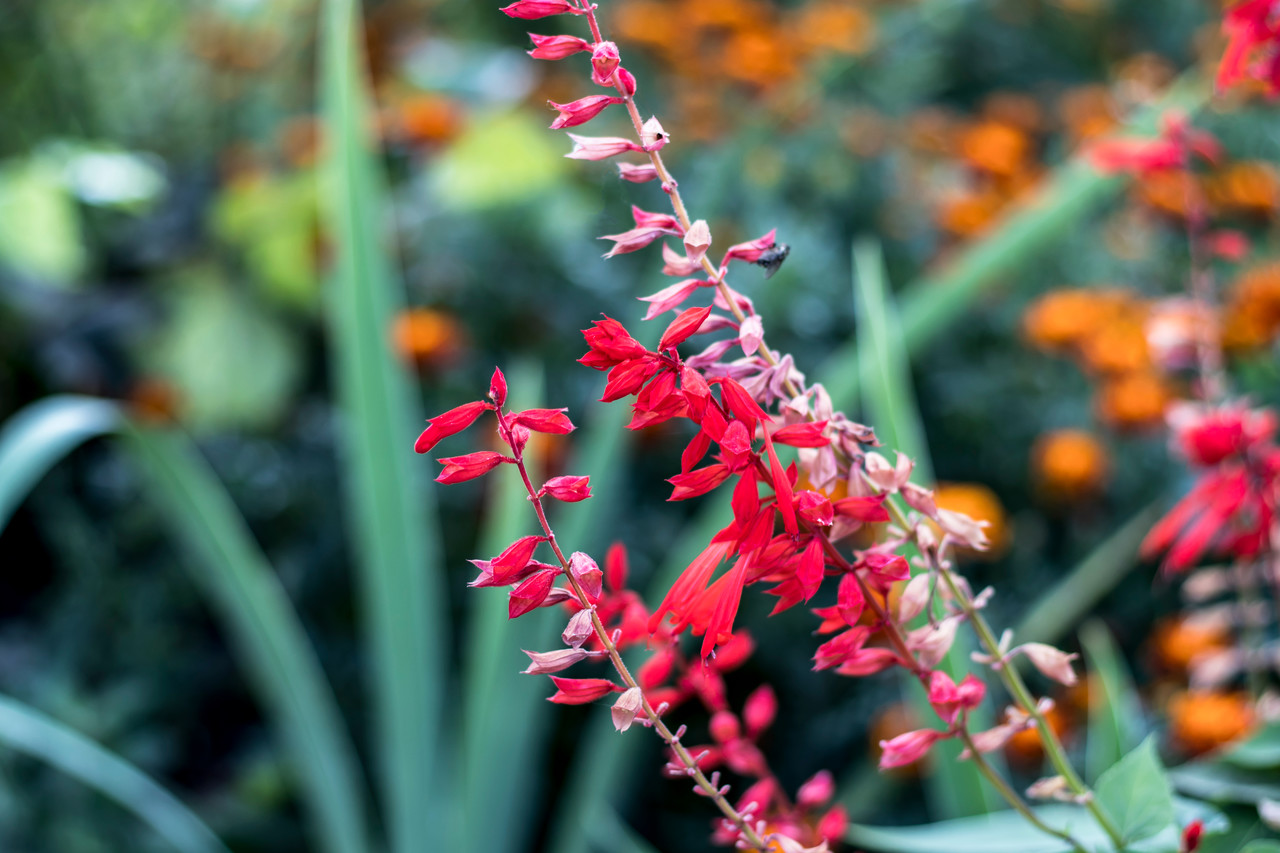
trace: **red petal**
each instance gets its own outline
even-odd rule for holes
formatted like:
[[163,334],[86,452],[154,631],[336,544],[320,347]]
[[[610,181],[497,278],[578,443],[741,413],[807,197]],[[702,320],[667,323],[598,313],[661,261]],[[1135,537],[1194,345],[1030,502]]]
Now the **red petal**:
[[544,494],[564,502],[578,502],[590,498],[589,476],[569,475],[564,475],[549,479],[539,491],[540,496]]
[[781,428],[774,433],[773,438],[775,442],[795,447],[818,448],[830,445],[830,440],[821,434],[827,423],[827,421],[794,424]]
[[568,678],[551,675],[550,678],[558,689],[556,693],[548,700],[560,704],[583,704],[591,702],[613,692],[621,692],[622,688],[608,680],[595,678],[585,679],[578,679]]
[[771,439],[766,429],[765,436],[765,443],[770,463],[772,484],[776,495],[779,509],[782,515],[784,526],[788,533],[794,535],[798,533],[798,527],[791,483],[777,456]]
[[806,603],[818,591],[824,578],[824,554],[821,538],[814,536],[802,553],[797,570],[797,577],[800,582]]
[[621,591],[625,586],[629,568],[626,547],[621,542],[616,542],[611,545],[606,554],[605,567],[605,577],[609,588],[615,591]]
[[469,480],[483,475],[502,463],[511,461],[501,454],[493,451],[479,451],[462,456],[442,458],[438,460],[445,467],[435,481],[445,484],[452,484]]
[[575,429],[569,418],[564,414],[565,409],[531,409],[518,413],[515,417],[515,422],[537,432],[560,435],[567,434]]
[[541,571],[525,580],[513,589],[509,595],[509,618],[514,619],[538,607],[546,600],[554,582],[557,572],[554,568]]
[[660,353],[672,349],[697,332],[699,328],[711,313],[711,306],[689,308],[679,314],[673,322],[668,326],[661,339],[657,348]]
[[430,425],[419,437],[415,444],[415,452],[420,453],[428,452],[443,438],[456,434],[470,426],[483,412],[493,407],[481,400],[456,407],[428,421]]
[[507,383],[503,374],[499,368],[495,367],[491,380],[489,395],[496,405],[500,408],[504,405],[507,397],[508,389]]
[[849,497],[835,501],[832,505],[836,514],[846,518],[866,523],[872,523],[888,521],[890,517],[888,512],[883,506],[885,495],[865,497]]
[[730,474],[728,467],[722,464],[715,464],[676,476],[668,480],[674,487],[672,495],[668,500],[672,501],[683,500],[705,494],[718,486],[726,480]]

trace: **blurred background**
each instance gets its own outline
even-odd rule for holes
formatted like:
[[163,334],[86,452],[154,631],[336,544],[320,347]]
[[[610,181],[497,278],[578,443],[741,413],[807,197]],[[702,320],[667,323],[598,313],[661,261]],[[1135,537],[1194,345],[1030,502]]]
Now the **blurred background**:
[[[749,268],[735,279],[764,315],[770,341],[857,408],[850,247],[857,236],[877,237],[903,314],[915,390],[941,504],[991,522],[995,549],[967,563],[975,584],[996,583],[995,623],[1011,624],[1091,554],[1095,588],[1055,638],[1069,646],[1086,614],[1110,628],[1171,763],[1199,754],[1249,729],[1250,705],[1235,693],[1184,694],[1189,659],[1226,638],[1177,621],[1177,591],[1134,557],[1143,529],[1188,481],[1163,428],[1164,409],[1187,389],[1159,344],[1186,322],[1162,300],[1186,287],[1185,181],[1203,187],[1217,221],[1248,234],[1252,246],[1240,261],[1215,266],[1235,388],[1266,404],[1280,396],[1273,340],[1280,327],[1280,264],[1273,262],[1280,137],[1273,107],[1248,91],[1207,103],[1206,70],[1221,52],[1219,3],[1189,0],[623,0],[602,4],[602,20],[638,80],[641,109],[658,114],[674,141],[664,152],[693,210],[726,246],[775,228],[792,255],[773,279]],[[305,0],[8,0],[0,23],[0,421],[54,394],[108,398],[142,429],[182,428],[228,492],[293,605],[371,780],[382,724],[367,692],[378,647],[367,642],[345,465],[334,279],[343,248],[324,206],[333,133],[320,104],[322,8]],[[596,236],[629,227],[628,204],[662,210],[658,187],[621,183],[610,164],[572,162],[544,104],[589,94],[584,61],[531,61],[525,32],[576,32],[577,20],[511,21],[487,3],[377,0],[365,3],[362,44],[373,101],[365,128],[378,142],[388,205],[358,211],[393,260],[391,308],[372,328],[412,387],[413,418],[383,427],[397,442],[388,453],[424,495],[436,465],[409,450],[427,415],[478,397],[499,363],[527,405],[565,406],[584,431],[538,448],[547,471],[567,473],[606,432],[619,441],[606,472],[615,495],[571,548],[600,552],[615,539],[628,544],[637,589],[659,575],[699,507],[663,502],[684,441],[675,427],[623,437],[599,406],[600,376],[580,366],[581,330],[602,312],[638,325],[643,296],[664,286],[654,249],[604,262]],[[89,737],[163,782],[235,851],[320,850],[289,755],[223,621],[194,575],[204,571],[127,451],[93,439],[50,468],[17,504],[0,541],[0,692]],[[479,485],[435,493],[441,573],[434,595],[444,742],[475,737],[476,718],[461,712],[479,647],[500,688],[526,696],[519,744],[498,762],[515,799],[493,795],[477,813],[506,828],[484,850],[623,849],[571,828],[584,804],[583,739],[604,709],[544,709],[544,682],[521,677],[520,635],[466,589],[468,558],[489,555],[503,503]],[[911,775],[867,783],[875,742],[917,725],[894,680],[844,680],[808,671],[813,620],[802,608],[765,622],[772,599],[748,595],[740,622],[753,625],[759,651],[729,682],[735,702],[763,679],[781,695],[780,720],[762,744],[789,789],[825,766],[842,778],[853,819],[898,824],[932,816]],[[172,850],[169,842],[102,794],[18,748],[0,748],[0,850],[73,852]],[[1168,103],[1191,112],[1225,144],[1222,162],[1197,174],[1158,172],[1130,186],[1070,164],[1083,143],[1153,117]],[[594,793],[664,852],[707,849],[710,812],[682,786],[661,782],[655,740],[633,733],[606,760],[617,781]],[[1088,708],[1087,690],[1060,693],[1055,720],[1074,749]],[[1040,745],[1030,736],[1009,747],[1014,771],[1035,779]],[[622,133],[624,116],[604,114],[590,134]],[[474,770],[452,754],[455,781]]]

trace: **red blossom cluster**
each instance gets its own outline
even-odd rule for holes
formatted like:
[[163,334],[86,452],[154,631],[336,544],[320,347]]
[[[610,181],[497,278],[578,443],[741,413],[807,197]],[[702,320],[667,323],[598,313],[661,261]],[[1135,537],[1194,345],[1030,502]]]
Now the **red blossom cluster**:
[[1229,42],[1220,64],[1217,79],[1217,90],[1224,91],[1246,79],[1261,82],[1269,94],[1280,94],[1280,3],[1275,0],[1244,0],[1230,9],[1224,18],[1222,29]]

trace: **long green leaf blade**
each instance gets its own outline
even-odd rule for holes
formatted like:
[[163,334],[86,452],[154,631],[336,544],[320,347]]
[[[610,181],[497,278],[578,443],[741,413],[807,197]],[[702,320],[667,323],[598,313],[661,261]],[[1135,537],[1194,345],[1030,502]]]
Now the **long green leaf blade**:
[[147,471],[156,503],[195,559],[191,574],[223,624],[291,759],[318,847],[329,853],[367,853],[369,836],[364,809],[364,795],[355,755],[333,695],[304,630],[286,594],[224,488],[189,442],[182,435],[129,427],[123,432],[128,445]]
[[336,273],[327,305],[338,399],[344,419],[343,439],[364,624],[371,654],[376,756],[390,848],[397,853],[419,853],[432,845],[433,808],[440,808],[444,773],[437,773],[437,749],[440,736],[447,622],[434,510],[425,464],[410,448],[422,421],[409,377],[395,361],[387,337],[392,318],[404,298],[393,265],[383,247],[381,226],[387,213],[377,160],[369,136],[371,115],[357,50],[358,5],[349,0],[325,2],[322,35],[322,103],[329,157],[324,177],[325,209],[335,242]]
[[0,742],[11,748],[51,765],[112,799],[138,817],[177,850],[187,853],[230,853],[209,827],[175,796],[136,766],[90,739],[16,699],[0,695]]
[[[1141,705],[1136,688],[1119,649],[1107,628],[1097,620],[1086,623],[1081,629],[1080,638],[1090,679],[1090,693],[1085,762],[1086,778],[1092,781],[1140,744]],[[1101,696],[1094,695],[1094,690],[1100,690]]]

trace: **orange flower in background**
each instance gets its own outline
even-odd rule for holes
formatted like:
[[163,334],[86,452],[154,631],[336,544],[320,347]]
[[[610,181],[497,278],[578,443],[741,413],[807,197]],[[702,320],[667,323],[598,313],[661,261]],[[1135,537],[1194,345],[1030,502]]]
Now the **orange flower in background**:
[[130,389],[126,398],[130,410],[141,422],[160,425],[173,422],[177,417],[181,400],[178,389],[171,383],[158,377],[148,377],[138,380]]
[[860,54],[870,49],[875,40],[875,20],[864,9],[844,2],[831,2],[827,0],[818,0],[801,8],[793,27],[793,37],[809,51],[827,51],[849,54]]
[[988,120],[965,129],[959,136],[959,148],[961,157],[973,168],[1001,177],[1008,177],[1025,169],[1031,149],[1031,141],[1023,131],[1002,122]]
[[1274,216],[1280,196],[1280,176],[1272,165],[1258,161],[1242,161],[1228,166],[1208,179],[1206,187],[1210,201],[1217,207],[1227,212],[1262,217]]
[[1011,542],[1012,533],[1005,510],[999,499],[991,489],[978,483],[940,483],[935,492],[935,502],[938,507],[966,514],[975,520],[988,522],[985,532],[990,542],[990,549],[982,552],[965,552],[968,556],[984,559],[998,559]]
[[[1011,737],[1005,748],[1006,754],[1011,763],[1026,768],[1036,765],[1043,759],[1043,749],[1041,736],[1039,730],[1033,727],[1019,732]],[[1062,741],[1071,733],[1068,717],[1057,707],[1053,707],[1046,712],[1045,716],[1050,728]]]
[[1234,741],[1248,734],[1256,723],[1252,705],[1246,694],[1235,692],[1188,691],[1175,695],[1168,704],[1169,728],[1171,737],[1178,746],[1189,754],[1198,755]]
[[1122,316],[1100,325],[1084,338],[1080,346],[1080,353],[1085,365],[1094,372],[1102,374],[1113,374],[1137,371],[1147,368],[1151,363],[1147,337],[1141,316]]
[[464,333],[462,327],[454,317],[439,310],[424,308],[404,310],[395,318],[392,335],[395,348],[403,358],[421,367],[437,369],[450,363],[460,352],[464,344]]
[[1245,271],[1232,285],[1224,313],[1223,345],[1232,350],[1246,350],[1268,345],[1280,331],[1280,263],[1272,262]]
[[1060,349],[1078,346],[1099,327],[1123,315],[1133,300],[1121,291],[1105,289],[1063,289],[1049,292],[1030,305],[1023,316],[1023,332],[1031,343],[1045,349]]
[[1003,194],[989,188],[962,192],[942,202],[937,213],[938,223],[945,230],[958,237],[966,238],[975,236],[992,224],[1007,202]]
[[301,169],[315,165],[321,154],[323,141],[321,123],[312,115],[305,115],[290,119],[282,124],[278,131],[278,145],[290,166]]
[[405,97],[390,107],[386,119],[386,134],[400,141],[411,144],[429,144],[446,142],[456,137],[463,127],[463,114],[461,106],[455,101],[445,96],[429,93],[419,93]]
[[1134,185],[1134,190],[1139,200],[1157,212],[1181,219],[1186,217],[1190,199],[1196,194],[1203,196],[1205,189],[1203,179],[1196,175],[1184,170],[1164,169],[1150,172],[1137,176]]
[[1079,430],[1063,429],[1046,434],[1037,441],[1032,451],[1032,474],[1038,491],[1050,500],[1073,501],[1094,496],[1101,492],[1107,480],[1110,467],[1109,455],[1098,439],[1090,433]]
[[1124,430],[1135,430],[1157,426],[1163,422],[1165,409],[1172,400],[1173,396],[1165,381],[1159,374],[1148,371],[1120,374],[1105,381],[1098,391],[1096,398],[1096,409],[1099,418],[1113,428]]
[[1160,621],[1155,627],[1150,642],[1154,658],[1160,668],[1173,674],[1185,674],[1196,656],[1223,650],[1230,646],[1232,639],[1225,627],[1197,623],[1185,618],[1170,618]]
[[1068,133],[1077,142],[1096,138],[1113,130],[1119,123],[1119,110],[1109,89],[1101,85],[1092,85],[1071,90],[1062,96],[1058,103],[1057,112]]

